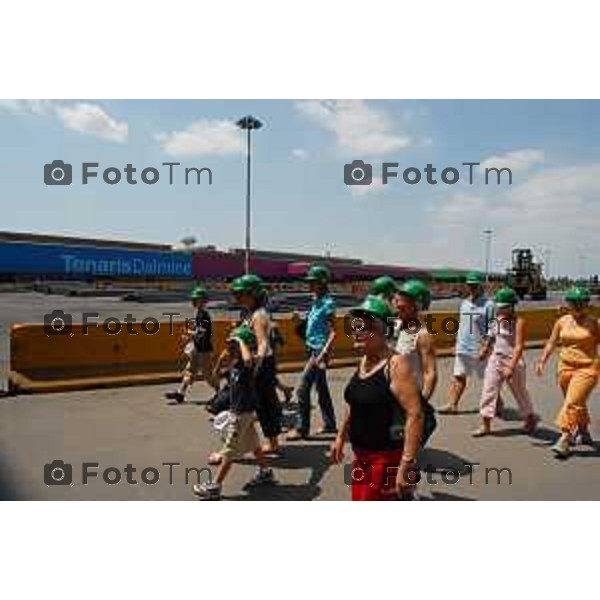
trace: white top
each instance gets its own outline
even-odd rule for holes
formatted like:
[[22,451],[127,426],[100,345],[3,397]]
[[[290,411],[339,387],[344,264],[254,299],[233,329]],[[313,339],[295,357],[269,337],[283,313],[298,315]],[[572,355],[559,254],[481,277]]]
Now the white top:
[[267,319],[267,349],[265,353],[265,357],[272,356],[273,354],[273,350],[271,345],[272,329],[272,321],[270,316],[268,312],[265,307],[261,307],[250,313],[244,318],[243,323],[254,329],[254,323],[256,318],[260,315],[264,315]]
[[418,350],[417,345],[418,338],[421,333],[421,329],[417,332],[406,329],[400,329],[398,332],[396,345],[395,349],[397,354],[408,357],[419,389],[422,389],[423,383],[423,370],[421,361],[421,357]]
[[495,304],[491,301],[482,296],[475,302],[470,298],[464,299],[460,306],[460,316],[459,329],[456,338],[456,353],[466,355],[477,357],[479,355],[480,347],[483,337],[487,335],[490,322],[494,316],[495,310]]

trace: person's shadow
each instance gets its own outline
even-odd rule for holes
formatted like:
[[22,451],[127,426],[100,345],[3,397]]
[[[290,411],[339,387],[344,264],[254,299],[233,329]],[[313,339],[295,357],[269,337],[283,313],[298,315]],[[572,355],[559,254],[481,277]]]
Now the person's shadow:
[[504,421],[511,422],[515,422],[522,421],[522,418],[520,412],[512,406],[507,406],[505,405],[500,412],[498,418]]
[[[226,500],[291,500],[308,501],[313,500],[319,496],[321,492],[320,482],[328,469],[332,466],[327,453],[331,446],[321,443],[303,443],[305,444],[289,445],[282,448],[281,454],[271,459],[271,464],[274,469],[311,469],[311,473],[307,482],[302,484],[282,484],[278,483],[250,488],[237,495],[226,496]],[[420,452],[418,463],[421,470],[433,474],[457,473],[461,476],[468,475],[471,471],[471,463],[456,454],[442,450],[428,448]],[[435,490],[421,497],[425,501],[456,501],[473,499],[446,491],[439,491]],[[245,458],[235,461],[241,464],[255,465],[254,459]]]
[[[447,489],[445,491],[433,490],[423,493],[419,493],[419,485],[417,491],[421,500],[428,501],[471,501],[475,499],[451,493],[451,486],[459,481],[459,478],[472,474],[472,464],[461,456],[447,451],[433,448],[425,448],[419,452],[417,459],[417,464],[422,474],[422,481],[426,478],[435,477],[436,482],[445,484]],[[451,475],[450,479],[444,479],[444,475],[449,476]]]
[[512,427],[494,430],[490,433],[490,437],[505,438],[503,437],[523,436],[528,437],[534,440],[533,445],[540,446],[550,445],[555,442],[558,437],[558,433],[542,425],[538,424],[533,432],[529,434],[523,431],[523,427]]
[[434,491],[430,493],[430,497],[424,496],[420,498],[423,501],[475,501],[475,499],[448,493],[442,492]]
[[[295,500],[306,501],[315,499],[320,495],[321,491],[320,483],[325,473],[332,465],[328,457],[329,444],[317,443],[303,443],[283,446],[280,454],[270,459],[270,465],[275,471],[287,469],[311,469],[310,477],[306,483],[298,484],[287,484],[277,483],[247,488],[242,494],[227,496],[227,500]],[[255,464],[254,459],[239,459],[238,464]]]
[[440,474],[450,472],[456,473],[461,476],[469,474],[471,469],[471,464],[465,459],[455,454],[445,450],[441,450],[433,448],[425,448],[419,452],[417,459],[417,463],[420,470],[427,473],[433,473]]
[[577,446],[572,452],[571,456],[575,457],[586,458],[600,457],[600,442],[595,442],[590,446]]
[[[511,427],[492,430],[490,436],[500,438],[516,436],[528,436],[534,440],[534,446],[545,446],[553,444],[558,439],[558,434],[554,431],[544,426],[540,418],[536,426],[535,430],[530,434],[525,433],[522,427]],[[522,422],[523,419],[519,411],[513,407],[504,406],[498,418],[503,421],[510,423],[518,422]]]

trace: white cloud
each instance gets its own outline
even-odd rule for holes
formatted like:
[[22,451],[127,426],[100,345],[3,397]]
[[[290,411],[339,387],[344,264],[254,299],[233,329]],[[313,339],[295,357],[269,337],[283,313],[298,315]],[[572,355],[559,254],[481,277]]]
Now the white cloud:
[[21,100],[5,99],[0,99],[0,108],[14,112],[19,112]]
[[354,185],[348,186],[350,191],[353,196],[363,196],[368,194],[382,192],[384,188],[384,185],[381,178],[373,177],[371,184],[367,185]]
[[16,114],[35,114],[39,115],[47,113],[54,105],[56,101],[50,100],[37,99],[29,100],[18,100],[2,99],[0,102],[0,107],[10,111]]
[[88,102],[82,102],[72,103],[53,100],[0,100],[0,107],[11,111],[16,114],[25,115],[29,114],[40,115],[50,115],[59,119],[63,124],[65,128],[83,133],[93,134],[100,139],[119,142],[125,142],[128,136],[128,126],[126,122],[117,120],[110,115],[99,105]]
[[157,138],[161,143],[162,149],[168,154],[176,156],[221,155],[229,155],[241,152],[244,147],[242,134],[238,127],[233,122],[225,120],[198,120],[190,125],[187,130],[158,134]]
[[122,142],[126,142],[128,135],[128,126],[126,122],[118,121],[112,117],[102,108],[98,105],[85,102],[76,103],[76,104],[60,106],[56,110],[57,115],[62,122],[65,128],[84,133],[92,134],[101,139],[109,141]]
[[[578,276],[579,255],[600,256],[600,237],[598,233],[600,225],[600,162],[569,167],[546,169],[535,173],[523,182],[500,192],[483,188],[477,196],[456,193],[431,206],[430,221],[434,253],[445,252],[454,264],[481,264],[483,252],[482,230],[489,227],[494,230],[493,261],[500,258],[507,267],[513,247],[531,247],[540,256],[542,249],[550,249],[552,253],[552,274],[569,274]],[[589,261],[589,269],[600,273],[600,266]]]
[[290,155],[291,158],[296,160],[303,161],[308,159],[310,155],[309,152],[302,148],[295,148],[291,150]]
[[523,149],[513,151],[500,155],[495,155],[486,159],[481,162],[481,168],[508,168],[514,173],[527,171],[536,165],[544,163],[544,154],[543,150],[537,149]]
[[369,157],[387,154],[405,148],[411,144],[411,140],[407,135],[397,132],[395,124],[385,111],[370,104],[363,100],[305,100],[295,102],[296,108],[304,115],[335,136],[338,149],[347,154]]

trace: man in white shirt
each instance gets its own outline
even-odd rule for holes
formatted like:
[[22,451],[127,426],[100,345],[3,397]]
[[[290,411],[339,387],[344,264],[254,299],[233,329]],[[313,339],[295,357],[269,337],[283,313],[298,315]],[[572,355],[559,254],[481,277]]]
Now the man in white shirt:
[[466,281],[469,291],[469,296],[462,301],[460,308],[460,318],[455,350],[455,359],[452,379],[449,390],[449,402],[437,411],[442,414],[456,414],[458,410],[458,404],[466,388],[468,380],[474,374],[481,382],[485,367],[485,360],[481,355],[482,343],[487,336],[490,322],[494,317],[495,308],[493,302],[485,297],[482,279],[479,273],[474,272],[467,275]]

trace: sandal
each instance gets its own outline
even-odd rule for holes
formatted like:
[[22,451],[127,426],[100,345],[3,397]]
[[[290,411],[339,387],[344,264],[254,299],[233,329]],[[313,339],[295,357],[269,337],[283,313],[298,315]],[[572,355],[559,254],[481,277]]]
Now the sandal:
[[537,419],[535,415],[532,414],[527,416],[524,422],[523,428],[523,432],[527,435],[532,435],[535,431],[537,424]]
[[213,452],[209,455],[208,460],[208,464],[211,465],[219,465],[223,462],[223,457],[221,453],[217,452]]
[[272,445],[271,442],[265,442],[262,447],[262,450],[264,454],[270,454],[268,455],[278,454],[280,451],[279,443],[275,446]]
[[447,404],[437,409],[437,413],[444,415],[454,415],[458,414],[458,406],[456,405],[451,404]]
[[569,457],[572,451],[571,448],[571,440],[567,437],[561,436],[554,445],[551,446],[551,451],[555,454],[556,458],[565,459]]
[[479,428],[473,431],[471,435],[475,438],[479,438],[487,436],[491,434],[491,430],[487,429],[483,427],[479,427]]
[[335,428],[321,427],[316,433],[319,435],[335,434],[339,431]]
[[301,440],[306,439],[307,435],[297,429],[293,428],[287,432],[286,439],[286,440],[291,441],[297,441]]

